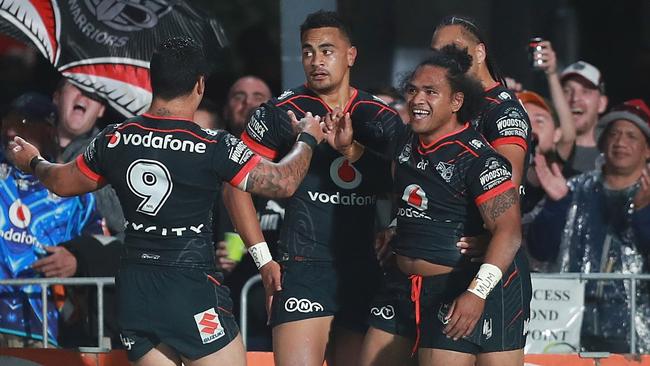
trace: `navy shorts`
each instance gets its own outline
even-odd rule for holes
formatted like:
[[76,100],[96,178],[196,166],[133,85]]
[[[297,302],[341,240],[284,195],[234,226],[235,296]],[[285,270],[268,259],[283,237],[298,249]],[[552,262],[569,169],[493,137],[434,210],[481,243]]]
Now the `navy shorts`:
[[334,262],[318,261],[288,261],[282,263],[282,290],[274,295],[271,316],[271,325],[274,326],[289,322],[327,316],[334,316],[334,325],[344,327],[351,330],[365,333],[368,326],[368,311],[370,303],[379,288],[381,273],[379,267],[376,263],[349,263],[342,264]]
[[126,264],[120,268],[116,281],[118,297],[118,316],[121,340],[128,353],[129,361],[136,361],[157,345],[163,343],[171,347],[184,357],[194,360],[216,352],[231,342],[238,335],[239,330],[232,313],[232,304],[227,287],[221,285],[223,277],[219,272],[194,269],[130,264]]
[[[478,266],[456,271],[448,274],[423,278],[419,296],[421,321],[419,328],[420,334],[419,347],[441,349],[473,354],[506,351],[520,349],[525,346],[530,314],[530,302],[532,294],[529,269],[526,258],[520,251],[500,282],[487,298],[483,314],[471,335],[455,341],[449,338],[442,332],[446,325],[442,323],[450,305],[460,294],[464,293],[478,270]],[[396,268],[386,273],[380,293],[372,303],[370,325],[378,329],[415,340],[416,331],[415,314],[415,305],[411,295],[411,280]]]

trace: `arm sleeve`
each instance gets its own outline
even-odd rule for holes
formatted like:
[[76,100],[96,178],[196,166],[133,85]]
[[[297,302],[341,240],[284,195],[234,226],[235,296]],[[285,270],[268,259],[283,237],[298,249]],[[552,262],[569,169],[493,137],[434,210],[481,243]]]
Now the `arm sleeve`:
[[104,181],[104,166],[110,166],[110,162],[106,162],[107,158],[106,149],[113,143],[119,140],[119,131],[117,131],[117,125],[109,125],[91,140],[83,154],[80,155],[76,158],[76,162],[79,169],[85,176],[96,182]]
[[478,207],[479,206],[494,197],[499,195],[515,186],[511,179],[512,173],[510,163],[502,156],[495,153],[479,156],[470,167],[465,177],[465,182],[469,193]]
[[527,151],[531,133],[531,128],[528,116],[526,112],[518,101],[511,100],[509,101],[504,101],[487,112],[483,134],[490,144],[495,148],[502,145],[516,145]]
[[570,190],[566,197],[558,201],[551,200],[547,197],[544,206],[535,219],[530,225],[527,237],[527,245],[530,255],[534,258],[541,261],[552,261],[557,257],[566,217],[571,201],[572,194]]
[[253,152],[243,141],[222,130],[216,137],[218,142],[214,148],[212,160],[212,168],[223,182],[225,181],[236,187],[240,186],[245,180],[248,174],[259,162],[261,157]]
[[242,140],[251,150],[269,160],[275,161],[279,160],[281,152],[286,151],[288,146],[291,146],[295,138],[290,118],[285,111],[270,103],[264,103],[254,111],[242,135]]

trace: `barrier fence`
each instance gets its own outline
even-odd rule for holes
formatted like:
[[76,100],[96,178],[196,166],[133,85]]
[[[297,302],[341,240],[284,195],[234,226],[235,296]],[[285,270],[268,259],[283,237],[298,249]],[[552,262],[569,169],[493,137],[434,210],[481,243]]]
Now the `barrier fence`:
[[[636,295],[637,281],[650,281],[650,274],[633,274],[611,273],[590,273],[586,274],[582,273],[531,273],[533,279],[537,278],[554,279],[577,279],[583,281],[606,280],[625,280],[630,281],[630,293]],[[261,277],[259,274],[250,278],[245,284],[242,289],[240,301],[241,306],[240,313],[240,327],[244,343],[247,343],[248,325],[248,293],[253,286],[261,282]],[[635,325],[636,300],[636,296],[631,296],[630,303],[630,354],[637,354]]]
[[49,343],[47,333],[48,323],[47,310],[48,312],[47,290],[49,286],[54,285],[76,286],[81,285],[95,285],[97,289],[98,319],[98,347],[85,347],[86,352],[102,352],[110,350],[110,345],[104,342],[104,310],[103,306],[104,298],[104,286],[109,285],[114,285],[116,280],[112,277],[89,277],[87,278],[43,278],[21,279],[10,279],[0,280],[0,285],[9,286],[19,286],[32,285],[36,284],[41,286],[41,299],[43,304],[42,315],[43,322],[42,327],[43,347],[47,348]]
[[[0,285],[9,286],[41,285],[43,307],[42,311],[43,325],[42,331],[44,348],[48,348],[47,323],[47,310],[48,305],[47,298],[47,289],[53,285],[65,285],[69,286],[90,285],[96,286],[97,290],[98,318],[98,346],[85,348],[86,352],[104,352],[110,350],[110,345],[104,342],[104,310],[103,306],[104,298],[104,286],[112,286],[116,283],[114,277],[93,277],[89,278],[45,278],[23,279],[10,279],[0,280]],[[566,279],[577,279],[582,281],[605,280],[615,280],[630,281],[630,294],[636,294],[637,281],[650,281],[650,274],[593,273],[586,274],[580,273],[532,273],[531,278]],[[251,288],[262,281],[259,274],[250,278],[242,288],[241,297],[240,325],[243,341],[247,343],[248,327],[248,296]],[[635,328],[636,296],[630,296],[630,354],[637,354]]]

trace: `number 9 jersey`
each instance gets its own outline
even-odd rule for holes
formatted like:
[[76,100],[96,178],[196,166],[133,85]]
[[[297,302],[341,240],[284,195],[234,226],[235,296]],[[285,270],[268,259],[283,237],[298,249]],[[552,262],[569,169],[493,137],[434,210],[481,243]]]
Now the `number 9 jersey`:
[[77,158],[77,164],[82,173],[94,181],[110,183],[116,191],[124,211],[126,226],[127,261],[131,262],[188,267],[214,268],[214,249],[211,236],[211,210],[222,180],[243,189],[248,172],[261,160],[243,142],[226,132],[202,129],[191,121],[178,118],[163,118],[145,114],[115,125],[110,125],[97,135],[84,153]]

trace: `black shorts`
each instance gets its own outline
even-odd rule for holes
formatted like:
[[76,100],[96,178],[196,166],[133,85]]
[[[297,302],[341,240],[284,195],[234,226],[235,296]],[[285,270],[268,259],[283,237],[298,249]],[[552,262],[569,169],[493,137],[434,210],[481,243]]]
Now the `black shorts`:
[[[445,327],[441,320],[446,316],[448,308],[455,298],[465,292],[479,267],[456,271],[449,274],[423,278],[420,296],[420,312],[421,318],[419,347],[441,349],[473,354],[506,351],[520,349],[525,346],[530,315],[531,285],[528,264],[524,255],[518,253],[510,267],[501,280],[501,286],[497,285],[487,298],[483,314],[471,335],[457,341],[447,338],[442,331]],[[408,276],[389,272],[386,278],[387,282],[372,306],[378,315],[371,316],[370,325],[390,333],[415,339],[415,305],[411,298],[411,282]],[[381,308],[392,307],[393,317],[387,317]]]
[[408,276],[400,271],[396,266],[388,267],[383,276],[381,289],[373,300],[369,309],[369,325],[374,328],[382,330],[386,332],[415,340],[416,328],[413,302],[411,300],[411,282]]
[[221,285],[223,277],[219,272],[194,269],[130,264],[121,267],[116,280],[118,299],[118,318],[122,343],[127,350],[129,361],[136,361],[157,345],[163,343],[171,347],[184,357],[194,360],[218,351],[231,342],[238,335],[239,330],[232,313],[232,304],[227,287]]
[[327,316],[334,316],[334,325],[355,331],[365,333],[368,326],[368,311],[370,302],[375,295],[380,283],[381,273],[379,267],[376,262],[356,263],[349,262],[344,264],[332,262],[318,261],[289,261],[282,263],[282,290],[274,295],[271,316],[271,325],[274,326],[289,322]]

